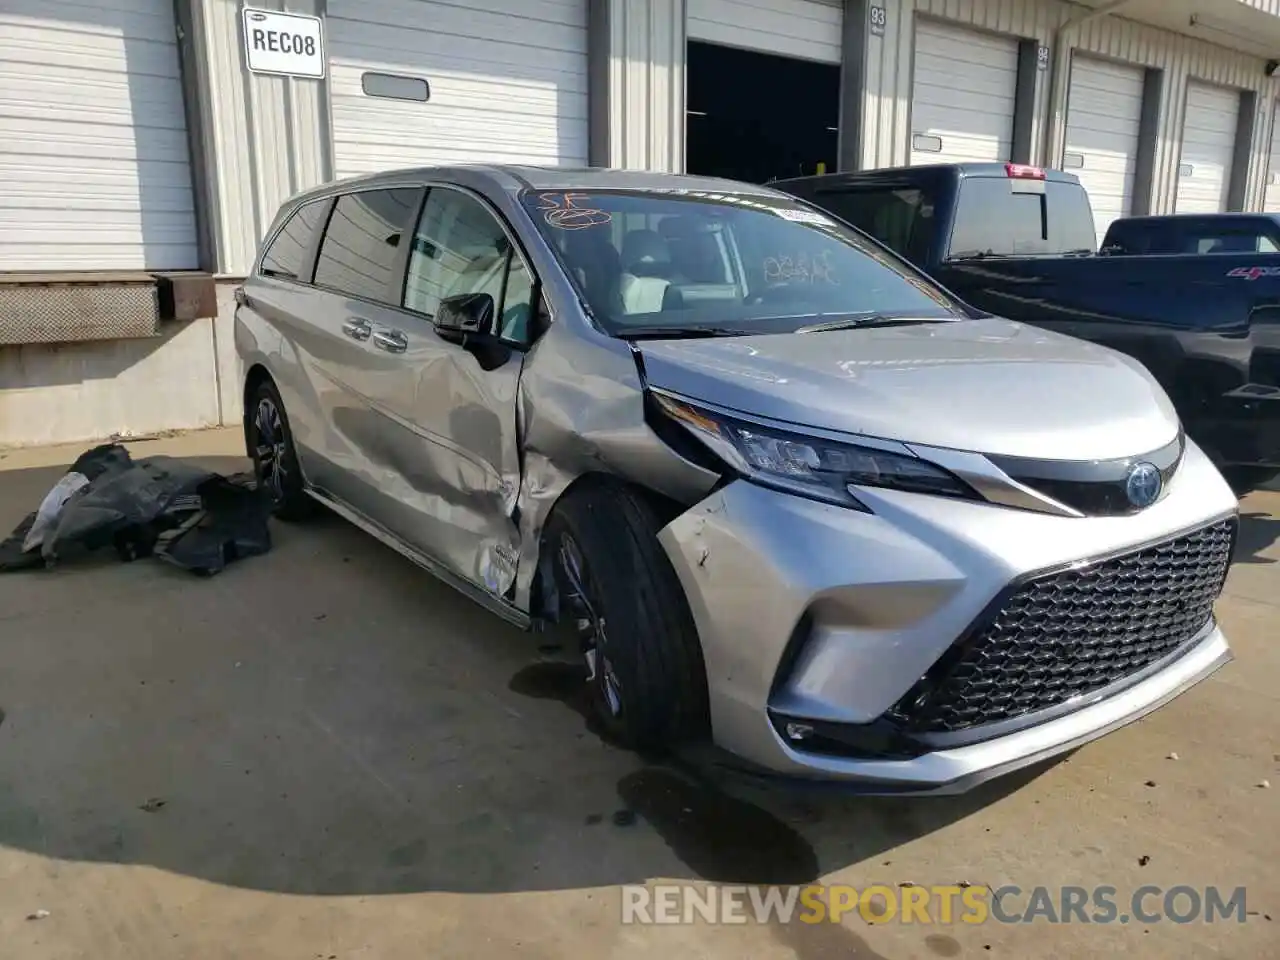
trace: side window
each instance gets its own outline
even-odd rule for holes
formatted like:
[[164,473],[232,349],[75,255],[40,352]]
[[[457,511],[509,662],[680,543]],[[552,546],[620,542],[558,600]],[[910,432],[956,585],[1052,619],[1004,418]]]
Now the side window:
[[401,239],[421,195],[418,189],[402,188],[359,192],[341,196],[335,205],[322,242],[315,270],[314,284],[368,300],[388,302]]
[[1217,253],[1249,253],[1258,252],[1264,238],[1253,232],[1224,230],[1212,232],[1206,230],[1197,233],[1192,239],[1194,246],[1186,251],[1202,254]]
[[527,337],[533,287],[531,272],[511,245],[497,220],[480,201],[461,191],[435,187],[430,191],[412,242],[403,300],[405,308],[432,317],[443,298],[472,293],[487,293],[494,298],[498,332],[505,338],[523,342]]
[[499,335],[504,339],[519,343],[528,343],[531,330],[530,319],[532,314],[534,285],[531,272],[520,256],[513,253],[508,274],[506,289],[501,304]]
[[296,210],[273,239],[263,254],[259,273],[265,276],[309,282],[311,278],[303,276],[307,256],[327,205],[327,201],[322,200],[308,203]]

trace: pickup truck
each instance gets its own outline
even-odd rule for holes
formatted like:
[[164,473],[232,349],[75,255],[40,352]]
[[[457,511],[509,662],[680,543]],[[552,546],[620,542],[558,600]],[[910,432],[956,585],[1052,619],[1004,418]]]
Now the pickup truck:
[[1247,490],[1280,474],[1280,254],[1262,252],[1104,256],[1097,254],[1095,226],[1087,194],[1075,175],[1018,164],[968,163],[886,169],[781,180],[771,184],[858,228],[919,267],[976,310],[1069,334],[1122,351],[1143,363],[1169,393],[1190,436],[1215,460],[1239,491]]
[[1238,253],[1280,253],[1280,216],[1262,213],[1221,213],[1217,214],[1182,214],[1128,217],[1116,220],[1109,227],[1099,251],[1107,255],[1124,255]]

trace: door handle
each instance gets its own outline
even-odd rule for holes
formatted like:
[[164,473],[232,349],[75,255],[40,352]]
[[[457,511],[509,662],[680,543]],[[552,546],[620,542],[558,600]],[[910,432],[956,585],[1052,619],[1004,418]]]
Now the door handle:
[[372,332],[371,326],[367,320],[359,319],[352,319],[342,324],[342,330],[344,334],[358,341],[365,341],[369,339]]
[[372,337],[374,345],[388,352],[395,353],[402,353],[406,351],[408,344],[406,336],[398,330],[378,330]]

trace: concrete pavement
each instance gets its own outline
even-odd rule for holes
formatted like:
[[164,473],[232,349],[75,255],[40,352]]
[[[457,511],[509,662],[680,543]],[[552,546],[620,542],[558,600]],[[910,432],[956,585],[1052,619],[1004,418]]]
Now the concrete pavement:
[[[336,517],[301,527],[276,525],[276,549],[205,581],[149,560],[126,566],[107,556],[52,571],[0,576],[0,933],[2,960],[229,958],[619,958],[867,958],[1136,956],[1261,958],[1280,956],[1280,492],[1248,497],[1239,556],[1219,611],[1238,661],[1162,710],[1052,766],[955,799],[882,800],[799,797],[769,791],[709,788],[601,742],[583,722],[565,670],[540,656],[536,640],[503,625]],[[792,884],[820,879],[839,884],[1114,885],[1122,901],[1141,884],[1247,887],[1247,923],[873,926],[851,913],[840,924],[621,926],[619,885],[670,880]],[[51,486],[80,448],[0,454],[0,528],[10,529]],[[134,445],[135,452],[201,456],[219,470],[243,469],[234,433],[214,432]]]

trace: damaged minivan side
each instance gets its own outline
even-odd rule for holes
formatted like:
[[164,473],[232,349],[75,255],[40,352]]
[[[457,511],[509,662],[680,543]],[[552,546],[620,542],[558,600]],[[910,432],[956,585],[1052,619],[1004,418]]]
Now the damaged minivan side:
[[1140,364],[1105,348],[973,312],[886,248],[799,200],[759,186],[698,178],[613,171],[480,166],[402,171],[333,183],[293,198],[282,208],[238,297],[234,338],[244,365],[246,447],[280,517],[299,520],[324,503],[515,625],[570,624],[597,715],[614,738],[640,749],[713,742],[749,769],[790,777],[840,780],[876,791],[952,792],[1078,746],[1162,705],[1231,658],[1213,615],[1235,537],[1237,502],[1216,470],[1186,437],[1167,397]]

